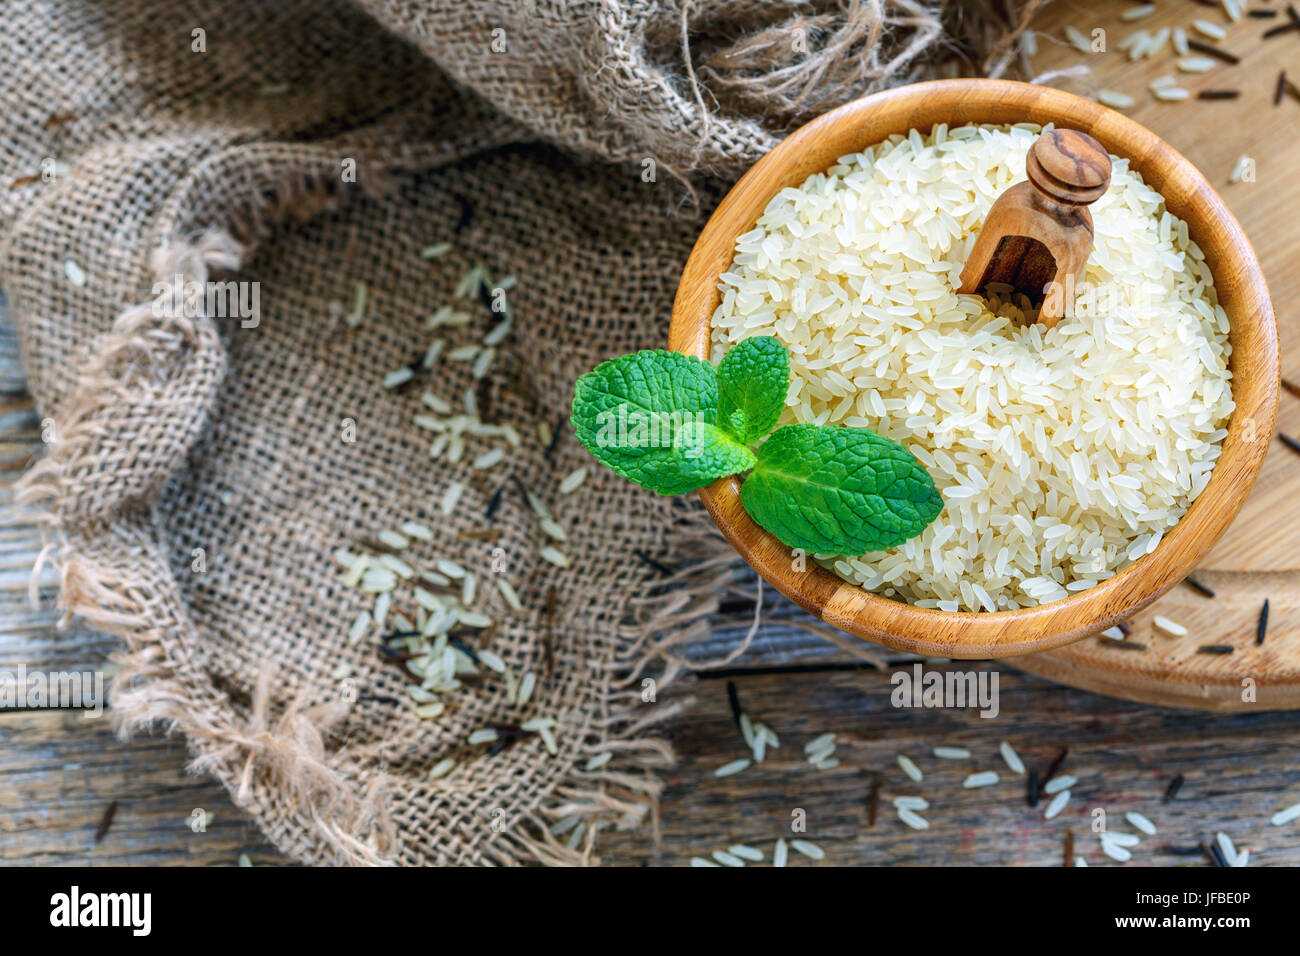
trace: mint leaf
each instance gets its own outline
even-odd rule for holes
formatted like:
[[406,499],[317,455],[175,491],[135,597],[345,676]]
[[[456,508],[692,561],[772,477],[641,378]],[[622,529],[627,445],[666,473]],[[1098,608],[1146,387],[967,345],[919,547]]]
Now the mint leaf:
[[750,445],[767,435],[776,425],[785,406],[789,388],[789,352],[781,341],[771,335],[743,339],[725,355],[717,370],[719,390],[719,422],[741,445]]
[[679,353],[658,350],[638,352],[606,361],[576,381],[571,423],[579,440],[598,461],[623,477],[659,494],[680,494],[703,487],[717,478],[748,470],[755,463],[755,455],[717,426],[719,397],[716,370],[706,362]]
[[792,425],[779,428],[759,449],[757,465],[741,487],[742,502],[750,517],[788,546],[815,553],[856,555],[892,547],[920,533],[940,512],[943,502],[930,476],[914,456],[899,444],[866,430],[834,426]]

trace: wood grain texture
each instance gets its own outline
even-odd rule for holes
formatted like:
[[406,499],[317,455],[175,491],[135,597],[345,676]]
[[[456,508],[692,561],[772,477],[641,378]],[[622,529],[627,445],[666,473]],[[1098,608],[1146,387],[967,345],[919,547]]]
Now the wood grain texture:
[[718,277],[731,263],[736,237],[751,229],[771,198],[844,156],[912,128],[927,130],[937,124],[1048,122],[1084,131],[1141,173],[1148,184],[1162,193],[1171,212],[1188,222],[1190,234],[1205,251],[1223,307],[1229,316],[1235,410],[1210,482],[1177,525],[1166,534],[1156,550],[1095,587],[1040,607],[990,613],[948,612],[919,608],[864,591],[816,565],[792,561],[789,550],[745,515],[735,477],[722,478],[699,493],[720,528],[745,559],[781,592],[830,624],[856,636],[902,650],[936,656],[976,659],[1010,656],[1060,647],[1111,625],[1145,607],[1180,581],[1206,554],[1240,508],[1262,465],[1278,407],[1278,341],[1272,306],[1259,264],[1241,227],[1208,181],[1172,147],[1133,121],[1095,103],[1061,91],[1020,83],[980,80],[946,80],[900,87],[850,103],[805,125],[767,154],[738,182],[709,219],[684,268],[673,310],[668,347],[705,359],[710,355],[710,320],[720,299]]
[[[0,712],[0,848],[0,865],[155,865],[234,866],[243,852],[256,864],[284,864],[284,857],[266,842],[254,824],[234,806],[225,790],[212,779],[184,773],[185,745],[177,739],[142,738],[127,744],[114,738],[106,718],[88,719],[73,711]],[[204,832],[193,832],[187,824],[195,808],[215,814]],[[111,826],[98,843],[93,837],[112,801],[118,802]]]
[[[667,776],[658,844],[642,834],[611,833],[601,839],[605,862],[679,865],[735,843],[755,845],[769,858],[776,837],[791,837],[792,812],[804,810],[809,825],[804,836],[825,848],[827,865],[1061,865],[1064,833],[1072,830],[1078,852],[1092,866],[1121,865],[1104,858],[1090,826],[1094,809],[1105,809],[1109,828],[1134,832],[1122,815],[1135,809],[1153,820],[1159,833],[1142,839],[1129,866],[1208,865],[1202,856],[1175,856],[1167,847],[1191,847],[1222,829],[1242,848],[1251,848],[1251,866],[1300,865],[1300,845],[1294,827],[1270,827],[1269,815],[1300,798],[1300,747],[1294,736],[1300,716],[1292,713],[1220,715],[1160,709],[1091,695],[1017,673],[1005,664],[979,664],[975,670],[999,675],[1001,713],[985,720],[971,710],[900,709],[892,706],[890,676],[870,670],[818,670],[802,673],[744,673],[732,675],[743,710],[773,727],[782,744],[767,762],[719,780],[713,770],[744,754],[744,744],[729,712],[724,679],[705,675],[689,688],[696,705],[673,726],[673,741],[683,760]],[[1066,810],[1049,822],[1025,800],[1026,779],[1011,772],[997,754],[1002,739],[1013,744],[1029,769],[1044,770],[1062,746],[1070,749],[1061,771],[1079,777]],[[898,795],[922,795],[930,801],[928,831],[916,832],[899,822],[890,800]],[[819,771],[804,760],[803,745],[826,731],[838,733],[837,768]],[[908,753],[925,773],[921,784],[912,783],[894,763],[897,753]],[[984,789],[962,789],[967,773],[996,770],[999,783]],[[936,744],[969,747],[970,760],[938,760],[930,755]],[[1177,799],[1165,805],[1161,796],[1178,772],[1186,779]],[[871,780],[881,783],[876,824],[868,825]],[[812,862],[791,852],[791,866]]]

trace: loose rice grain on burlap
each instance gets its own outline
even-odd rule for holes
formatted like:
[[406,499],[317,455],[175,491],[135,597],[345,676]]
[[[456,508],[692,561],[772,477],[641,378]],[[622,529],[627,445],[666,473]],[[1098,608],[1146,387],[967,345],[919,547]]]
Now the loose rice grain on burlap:
[[[24,483],[23,501],[40,507],[68,614],[126,639],[111,703],[124,732],[153,726],[182,732],[200,769],[218,777],[279,848],[306,863],[573,863],[590,860],[599,827],[643,821],[672,753],[653,727],[677,711],[642,698],[648,674],[663,688],[678,669],[654,655],[701,627],[733,559],[709,547],[710,529],[693,501],[647,495],[598,468],[575,497],[557,497],[559,478],[590,460],[567,432],[548,458],[533,425],[565,418],[573,379],[605,357],[662,343],[677,276],[702,220],[681,210],[692,170],[739,171],[782,132],[760,107],[765,94],[787,124],[810,108],[914,75],[938,34],[933,5],[913,2],[777,3],[453,0],[98,2],[31,2],[0,21],[0,101],[4,106],[0,265],[33,393],[55,437]],[[528,707],[510,706],[496,684],[465,689],[441,719],[416,720],[404,671],[381,660],[372,638],[350,647],[348,625],[370,603],[342,584],[329,554],[410,517],[435,527],[435,541],[414,547],[418,558],[452,557],[490,581],[492,558],[503,559],[526,608],[513,616],[497,597],[490,646],[516,672],[537,671],[540,683]],[[469,383],[465,368],[444,363],[409,391],[383,390],[380,378],[418,356],[430,337],[424,323],[475,262],[519,279],[509,301],[517,321],[492,377],[493,413],[525,433],[524,446],[475,485],[468,466],[429,460],[427,438],[410,425],[425,385],[454,401]],[[186,283],[227,276],[260,283],[260,323],[155,310],[154,293],[182,275]],[[502,496],[495,541],[460,536],[482,522],[487,497],[511,472],[554,506],[571,531],[567,570],[540,561],[535,519],[512,484]],[[473,729],[545,716],[559,720],[557,756],[532,738],[490,755],[465,743]],[[812,66],[779,47],[794,29],[858,63]],[[359,280],[370,287],[368,317],[356,330],[341,321]],[[695,178],[688,187],[703,209],[720,198],[727,181]],[[468,483],[459,510],[444,519],[436,504],[451,480]],[[575,815],[584,821],[581,841],[551,835],[547,826]],[[445,779],[428,780],[428,769],[448,755],[460,762]],[[454,244],[448,255],[426,262],[418,250],[438,240]],[[667,579],[635,551],[688,570]],[[81,287],[65,277],[68,259],[88,277]],[[645,157],[668,172],[647,183]],[[357,182],[340,174],[354,160]]]

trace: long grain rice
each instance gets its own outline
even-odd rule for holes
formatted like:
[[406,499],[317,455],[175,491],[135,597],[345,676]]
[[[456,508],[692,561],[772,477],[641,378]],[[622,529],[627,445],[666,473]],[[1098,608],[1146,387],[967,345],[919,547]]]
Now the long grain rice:
[[997,610],[1040,605],[1101,582],[1154,549],[1209,481],[1233,408],[1227,323],[1201,250],[1126,160],[1114,158],[1111,188],[1091,206],[1096,238],[1080,290],[1105,290],[1118,301],[1103,309],[1081,291],[1073,302],[1075,314],[1046,331],[1010,300],[956,295],[960,273],[993,198],[1025,176],[1024,157],[1041,129],[1025,123],[1014,128],[969,126],[894,137],[776,195],[752,230],[738,237],[733,264],[720,276],[721,301],[712,318],[713,360],[750,335],[775,335],[790,348],[792,381],[782,421],[866,427],[909,448],[930,472],[945,500],[944,512],[922,534],[891,550],[858,556],[820,556],[827,566],[852,583],[926,607],[981,610],[978,584]]

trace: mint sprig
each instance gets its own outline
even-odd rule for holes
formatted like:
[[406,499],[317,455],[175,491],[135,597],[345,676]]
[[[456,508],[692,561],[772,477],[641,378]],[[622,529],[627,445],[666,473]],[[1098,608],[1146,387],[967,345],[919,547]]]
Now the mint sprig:
[[607,361],[577,381],[571,419],[578,440],[603,464],[622,477],[659,494],[679,494],[698,489],[723,476],[744,472],[755,465],[754,453],[717,425],[719,398],[716,370],[708,363],[673,351],[642,351]]
[[[571,421],[578,439],[597,460],[621,476],[659,494],[677,494],[701,488],[720,477],[750,472],[741,489],[741,501],[750,516],[787,546],[825,554],[858,554],[893,547],[920,533],[942,510],[942,500],[926,469],[902,446],[870,431],[839,426],[790,425],[774,429],[785,406],[789,385],[789,352],[775,337],[754,337],[737,344],[718,366],[675,352],[643,351],[606,361],[576,382]],[[747,447],[769,435],[755,453]]]

